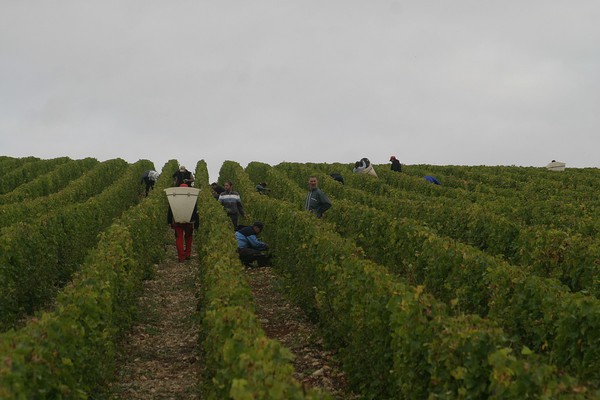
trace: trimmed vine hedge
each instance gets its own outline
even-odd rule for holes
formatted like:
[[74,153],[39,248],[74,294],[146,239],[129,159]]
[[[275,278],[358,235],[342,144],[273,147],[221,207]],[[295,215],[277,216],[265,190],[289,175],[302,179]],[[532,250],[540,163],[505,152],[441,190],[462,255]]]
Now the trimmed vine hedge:
[[72,206],[76,203],[82,203],[99,194],[120,179],[121,177],[129,167],[128,163],[121,159],[113,159],[98,164],[79,177],[70,181],[68,185],[58,192],[52,194],[47,196],[41,196],[16,203],[12,203],[0,205],[0,227],[3,227],[20,222],[25,222],[38,221],[42,216],[51,212],[56,212],[65,207]]
[[142,188],[139,183],[139,178],[144,170],[152,168],[152,164],[146,160],[141,160],[128,167],[122,175],[106,190],[82,203],[52,210],[33,223],[19,223],[3,228],[0,232],[0,281],[4,282],[0,288],[0,308],[4,311],[0,315],[0,327],[2,331],[14,326],[24,316],[33,312],[51,301],[59,288],[69,282],[73,273],[78,270],[88,251],[98,243],[98,234],[108,227],[116,217],[140,201]]
[[41,175],[61,165],[70,161],[70,158],[65,157],[43,160],[33,157],[31,158],[25,158],[14,164],[12,169],[4,171],[2,175],[0,175],[0,195],[10,192],[21,185],[26,184]]
[[[553,366],[545,364],[527,348],[517,351],[511,348],[513,342],[493,321],[466,315],[452,318],[444,305],[424,293],[421,287],[410,288],[390,275],[385,268],[362,259],[362,251],[337,235],[334,227],[305,213],[290,210],[291,206],[270,198],[253,194],[252,185],[239,166],[232,163],[228,168],[228,178],[233,180],[246,199],[246,207],[265,222],[265,238],[277,250],[276,259],[281,272],[290,279],[290,291],[299,304],[312,312],[322,325],[331,346],[339,349],[350,381],[368,398],[397,398],[399,392],[405,398],[420,398],[425,393],[434,393],[441,398],[518,398],[522,394],[535,397],[544,394],[569,398],[584,398],[597,395],[592,387],[585,387]],[[519,370],[522,374],[499,377],[500,370],[507,374],[507,364],[514,371]],[[466,335],[475,335],[482,344],[473,347]],[[459,353],[453,342],[458,343],[464,335],[465,341]]]
[[202,384],[204,398],[211,399],[330,399],[331,395],[315,390],[306,391],[293,377],[292,354],[278,342],[267,338],[255,314],[250,289],[243,275],[243,269],[237,254],[237,246],[231,224],[222,207],[210,193],[205,163],[200,162],[196,169],[197,184],[201,189],[199,200],[200,231],[195,240],[200,252],[201,264],[199,273],[202,287],[199,306],[201,319],[199,344],[202,350],[205,369]]
[[27,183],[19,186],[13,190],[3,195],[0,195],[0,204],[7,204],[49,195],[60,190],[72,181],[91,169],[100,162],[94,158],[87,158],[79,160],[71,160],[42,175]]
[[[98,245],[91,251],[81,269],[57,297],[53,311],[39,313],[21,329],[8,331],[0,335],[0,399],[39,399],[43,398],[84,399],[92,398],[101,384],[112,377],[114,368],[115,344],[124,331],[129,327],[134,313],[142,279],[152,273],[152,268],[164,255],[164,213],[166,198],[152,195],[140,204],[130,209],[102,233]],[[157,189],[167,186],[165,179],[158,179]]]

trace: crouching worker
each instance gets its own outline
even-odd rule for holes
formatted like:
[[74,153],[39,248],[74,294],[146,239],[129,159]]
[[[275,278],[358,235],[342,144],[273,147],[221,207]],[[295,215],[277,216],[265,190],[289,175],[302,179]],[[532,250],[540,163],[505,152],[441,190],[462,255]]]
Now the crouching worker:
[[[178,261],[183,262],[191,258],[191,251],[193,240],[193,231],[199,227],[199,218],[196,205],[195,203],[190,222],[175,222],[171,207],[169,207],[167,218],[167,222],[175,232],[176,244],[178,255]],[[189,187],[185,184],[181,184],[180,187]]]
[[235,234],[238,245],[238,253],[241,261],[246,267],[250,267],[252,263],[256,260],[259,267],[268,266],[270,261],[270,255],[265,252],[268,250],[268,245],[257,238],[257,235],[261,233],[263,229],[263,223],[259,221],[255,221],[252,226],[241,227]]
[[160,174],[156,171],[152,170],[149,170],[145,171],[141,178],[141,183],[145,183],[145,195],[148,196],[150,190],[154,188],[154,185],[158,178]]

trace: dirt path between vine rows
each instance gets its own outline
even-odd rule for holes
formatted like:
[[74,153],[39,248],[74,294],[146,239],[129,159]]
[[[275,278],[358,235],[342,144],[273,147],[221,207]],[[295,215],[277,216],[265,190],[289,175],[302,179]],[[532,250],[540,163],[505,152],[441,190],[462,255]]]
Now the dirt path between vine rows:
[[[144,399],[178,400],[201,399],[199,386],[201,371],[201,360],[197,352],[197,327],[194,318],[197,302],[195,294],[199,289],[195,280],[195,272],[198,263],[197,256],[193,251],[192,259],[182,263],[178,263],[174,244],[168,247],[166,260],[156,267],[156,272],[153,278],[144,282],[144,289],[139,301],[139,317],[122,344],[116,368],[116,381],[109,386],[107,398],[112,400],[123,399],[133,400]],[[301,309],[288,302],[279,289],[279,278],[273,270],[269,267],[246,269],[245,273],[253,293],[256,313],[268,337],[279,341],[295,355],[294,366],[295,378],[306,387],[321,388],[330,393],[337,399],[352,400],[361,397],[350,392],[344,375],[332,352],[325,350],[317,327],[309,321]]]
[[178,263],[173,239],[173,244],[168,249],[165,261],[157,266],[155,276],[151,279],[144,282],[144,289],[139,301],[140,312],[138,320],[125,340],[116,368],[117,380],[110,387],[109,399],[159,399],[163,400],[200,399],[198,386],[200,370],[197,351],[197,325],[194,318],[197,303],[195,277],[198,262],[197,255],[193,254],[191,259],[182,263]]
[[361,397],[349,392],[348,386],[343,372],[333,353],[323,348],[323,341],[317,328],[306,316],[302,310],[288,301],[279,289],[279,279],[276,273],[269,267],[248,269],[244,270],[253,293],[256,313],[268,337],[279,341],[296,356],[293,364],[295,372],[294,377],[307,388],[321,388],[330,393],[337,399],[351,400]]

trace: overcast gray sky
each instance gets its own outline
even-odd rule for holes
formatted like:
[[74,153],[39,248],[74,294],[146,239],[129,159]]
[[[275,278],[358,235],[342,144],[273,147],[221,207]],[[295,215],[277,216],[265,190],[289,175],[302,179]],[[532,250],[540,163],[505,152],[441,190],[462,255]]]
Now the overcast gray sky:
[[530,0],[526,1],[436,0],[296,0],[153,1],[149,0],[57,1],[0,0],[0,155],[112,159],[119,156],[132,163],[142,158],[151,159],[159,171],[168,159],[177,159],[192,169],[197,161],[205,158],[213,181],[224,160],[265,162],[273,165],[283,161],[310,162],[353,162],[367,156],[373,163],[386,163],[393,153],[405,164],[504,165],[543,166],[553,159],[566,162],[568,167],[599,167],[600,139],[600,0]]

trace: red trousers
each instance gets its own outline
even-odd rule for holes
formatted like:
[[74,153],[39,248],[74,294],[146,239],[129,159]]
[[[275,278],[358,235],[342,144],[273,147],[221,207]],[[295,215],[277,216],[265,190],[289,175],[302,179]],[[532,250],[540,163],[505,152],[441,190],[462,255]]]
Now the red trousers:
[[176,243],[177,250],[178,254],[178,260],[181,262],[185,260],[191,256],[191,251],[193,239],[193,223],[174,223],[172,226],[175,231]]

